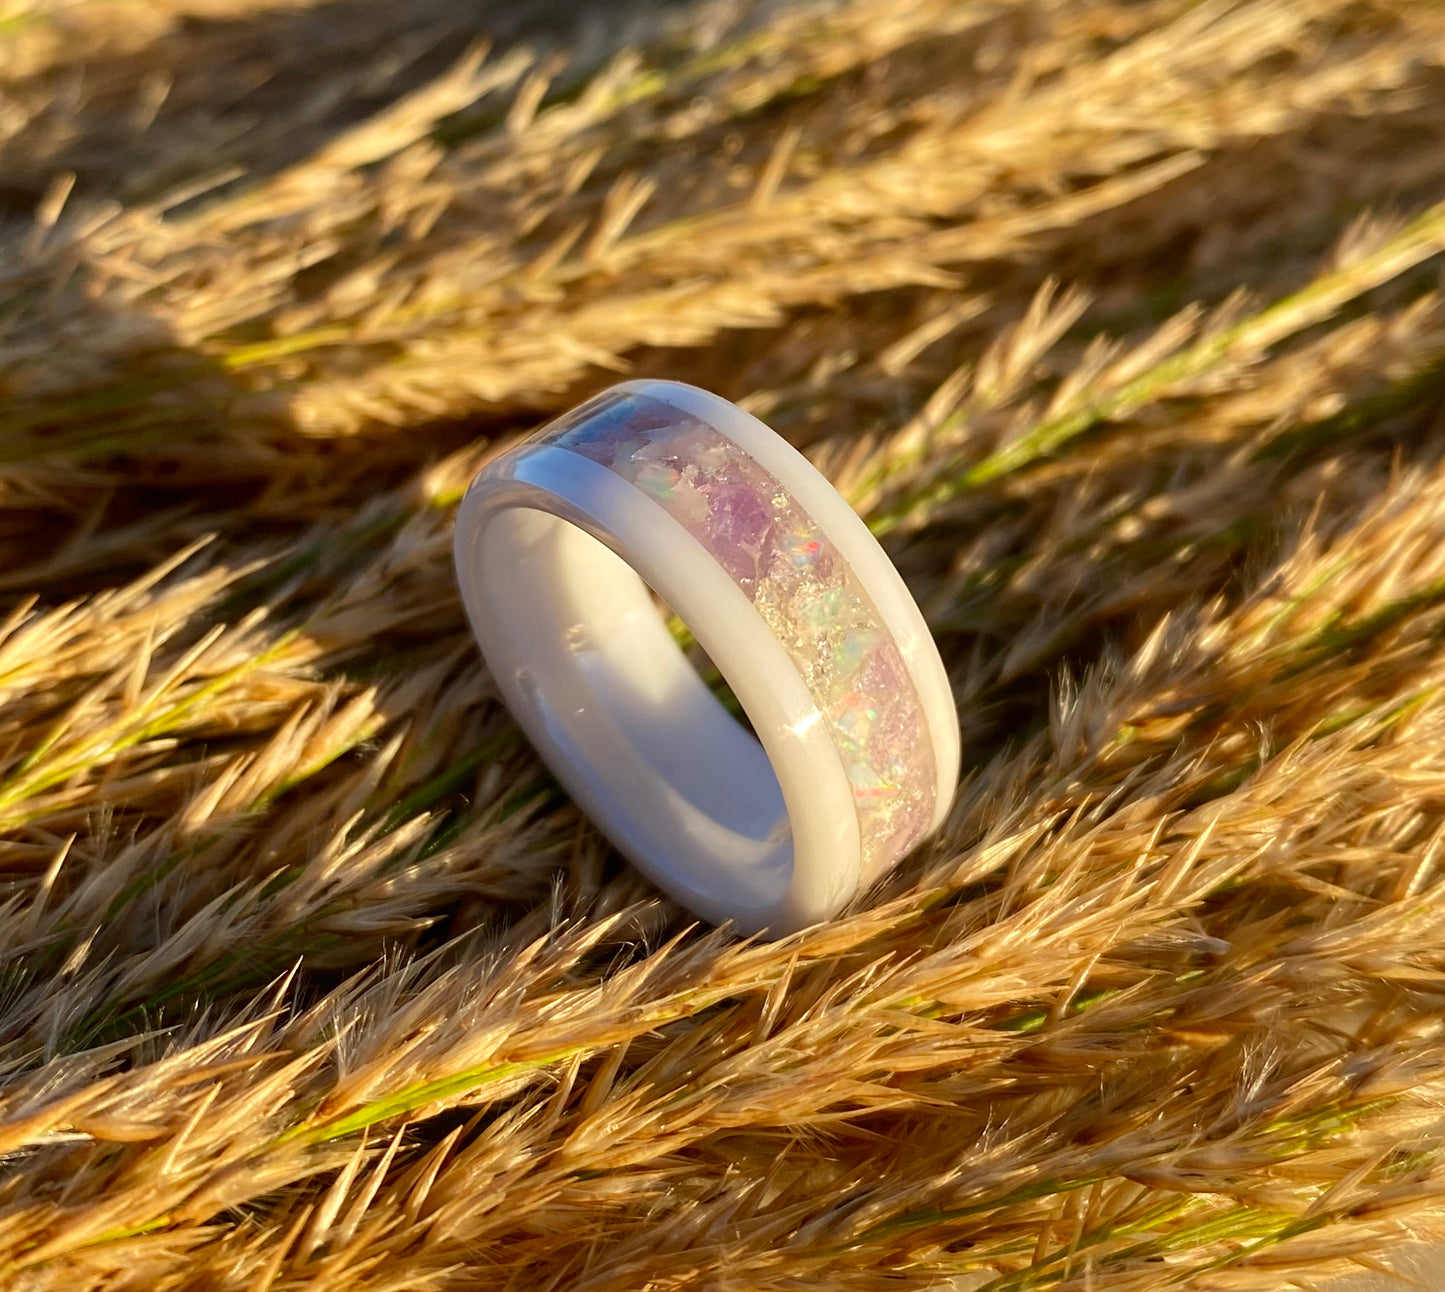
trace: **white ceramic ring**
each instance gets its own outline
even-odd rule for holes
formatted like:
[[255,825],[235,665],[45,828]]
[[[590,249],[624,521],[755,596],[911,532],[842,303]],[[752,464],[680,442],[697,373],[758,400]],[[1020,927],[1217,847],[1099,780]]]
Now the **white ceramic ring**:
[[[545,427],[480,470],[460,507],[455,532],[455,563],[468,618],[503,698],[551,769],[582,809],[627,858],[681,903],[707,919],[777,936],[829,917],[941,824],[950,805],[959,769],[959,731],[946,672],[921,614],[898,573],[859,517],[810,463],[762,422],[717,395],[674,381],[632,381],[613,387]],[[754,730],[756,740],[704,685],[667,629],[647,585],[685,622],[730,686]]]

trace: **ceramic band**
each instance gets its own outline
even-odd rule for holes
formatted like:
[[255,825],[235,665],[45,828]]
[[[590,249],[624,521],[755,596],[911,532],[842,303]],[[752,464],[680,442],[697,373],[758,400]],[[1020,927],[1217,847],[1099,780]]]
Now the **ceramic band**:
[[[616,386],[550,424],[479,472],[459,511],[455,542],[458,576],[470,621],[503,697],[560,781],[625,855],[686,906],[711,920],[779,935],[829,916],[942,823],[960,764],[958,728],[945,672],[925,623],[896,570],[856,514],[807,461],[760,421],[719,397],[681,383],[643,380]],[[730,685],[758,737],[754,739],[706,688],[668,632],[646,585],[677,613]]]

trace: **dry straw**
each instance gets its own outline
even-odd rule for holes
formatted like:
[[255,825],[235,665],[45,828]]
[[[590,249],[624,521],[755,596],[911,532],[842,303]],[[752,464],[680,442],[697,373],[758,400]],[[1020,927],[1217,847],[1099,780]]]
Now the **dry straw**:
[[[570,63],[544,33],[450,0],[9,0],[0,11],[0,915],[0,1283],[19,1289],[870,1289],[1273,1290],[1372,1262],[1397,1237],[1445,1232],[1440,1102],[1445,1095],[1445,444],[1439,256],[1445,241],[1445,14],[1425,0],[859,1],[682,9],[637,47],[605,53],[584,23]],[[690,377],[749,404],[810,452],[882,534],[940,636],[965,724],[967,777],[945,834],[841,920],[768,946],[696,928],[610,855],[546,776],[502,711],[464,630],[448,566],[450,508],[485,454],[620,371]]]

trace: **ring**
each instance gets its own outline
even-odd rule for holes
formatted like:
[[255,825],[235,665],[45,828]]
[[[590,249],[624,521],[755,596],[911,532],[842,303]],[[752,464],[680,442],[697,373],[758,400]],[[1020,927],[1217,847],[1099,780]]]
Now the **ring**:
[[[959,728],[946,671],[921,613],[897,571],[857,514],[807,460],[761,421],[720,397],[680,382],[649,380],[616,385],[556,420],[479,470],[459,508],[454,541],[458,580],[469,621],[505,703],[564,788],[621,853],[679,902],[707,920],[776,937],[830,917],[938,827],[949,809],[959,770]],[[753,730],[736,721],[690,663],[658,607],[658,599],[682,621],[727,683]]]

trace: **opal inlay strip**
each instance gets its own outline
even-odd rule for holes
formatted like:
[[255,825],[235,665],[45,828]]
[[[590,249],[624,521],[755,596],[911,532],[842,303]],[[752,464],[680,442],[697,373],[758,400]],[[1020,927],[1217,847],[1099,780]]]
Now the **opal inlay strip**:
[[536,438],[604,465],[652,498],[691,533],[724,568],[772,630],[797,669],[822,715],[852,788],[862,846],[861,881],[873,880],[925,835],[938,794],[934,751],[923,706],[896,642],[848,562],[789,491],[747,453],[707,421],[644,393],[606,392],[541,430]]

